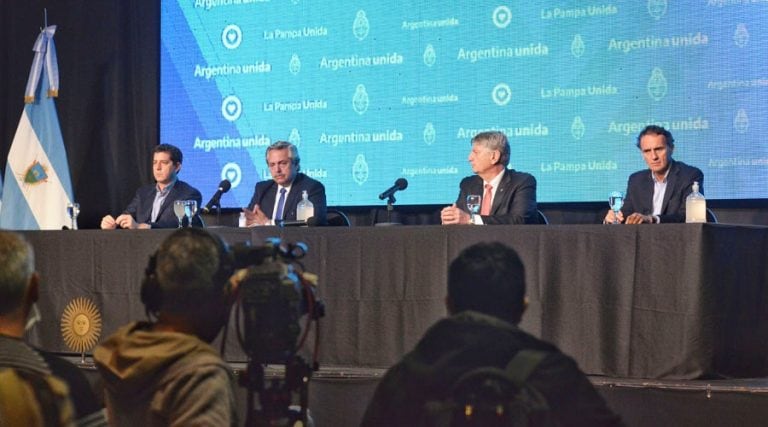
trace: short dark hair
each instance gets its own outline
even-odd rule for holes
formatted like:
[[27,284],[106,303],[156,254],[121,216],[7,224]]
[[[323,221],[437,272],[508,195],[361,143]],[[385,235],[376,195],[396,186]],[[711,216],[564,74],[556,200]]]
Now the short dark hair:
[[21,306],[30,278],[34,272],[34,253],[32,247],[21,234],[5,231],[0,231],[0,314],[5,314],[13,312]]
[[515,324],[519,323],[525,307],[525,294],[526,290],[525,271],[522,261],[515,250],[499,242],[479,243],[464,249],[449,267],[448,282],[448,295],[452,301],[454,314],[470,309],[506,320]]
[[181,150],[177,147],[173,145],[169,144],[158,144],[153,151],[153,153],[164,152],[169,154],[171,159],[173,163],[177,164],[181,164],[183,161],[183,154]]
[[643,136],[650,134],[655,135],[660,135],[664,136],[665,142],[668,148],[674,148],[674,139],[670,131],[666,130],[664,127],[656,125],[648,125],[641,131],[637,137],[636,142],[636,146],[641,149],[640,142]]
[[217,236],[202,229],[189,227],[175,231],[162,242],[156,254],[156,272],[157,281],[163,296],[162,310],[185,313],[211,301],[213,296],[221,296],[229,276],[224,270],[228,267],[225,259],[229,255],[225,243]]

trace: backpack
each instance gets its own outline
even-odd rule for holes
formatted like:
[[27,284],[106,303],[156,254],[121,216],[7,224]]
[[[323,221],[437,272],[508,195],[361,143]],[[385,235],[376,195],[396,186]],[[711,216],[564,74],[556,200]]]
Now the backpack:
[[526,381],[545,357],[547,353],[531,350],[520,350],[503,369],[488,366],[474,368],[462,374],[452,384],[445,399],[431,400],[425,404],[425,419],[423,425],[437,427],[480,426],[554,426],[558,424],[544,396]]
[[73,426],[74,412],[72,405],[68,397],[68,387],[64,382],[53,376],[21,369],[7,368],[0,368],[0,427],[31,426]]

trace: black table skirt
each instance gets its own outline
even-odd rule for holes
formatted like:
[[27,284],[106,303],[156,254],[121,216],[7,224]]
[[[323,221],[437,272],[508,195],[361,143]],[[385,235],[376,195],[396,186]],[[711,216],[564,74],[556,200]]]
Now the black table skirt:
[[[768,375],[768,298],[767,283],[768,227],[715,224],[663,224],[650,226],[561,225],[538,226],[403,226],[399,227],[211,229],[231,243],[250,240],[256,246],[269,236],[308,243],[309,251],[303,262],[306,270],[320,274],[319,290],[328,314],[322,319],[320,363],[324,365],[359,367],[388,367],[411,349],[430,325],[446,314],[444,303],[448,263],[464,248],[479,241],[501,241],[518,250],[525,265],[530,304],[521,326],[531,333],[554,343],[573,357],[587,374],[639,378],[693,378],[711,375],[754,377]],[[89,297],[102,309],[103,339],[121,325],[145,317],[138,293],[148,257],[172,230],[85,230],[23,232],[35,248],[37,268],[42,277],[40,305],[44,321],[30,332],[32,341],[50,351],[67,351],[60,333],[59,320],[67,303],[75,297]],[[225,355],[229,361],[245,360],[231,329]]]

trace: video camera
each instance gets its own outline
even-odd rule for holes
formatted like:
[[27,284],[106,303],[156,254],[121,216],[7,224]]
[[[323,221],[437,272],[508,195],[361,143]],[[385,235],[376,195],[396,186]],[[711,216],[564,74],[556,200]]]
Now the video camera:
[[[252,247],[246,244],[233,245],[235,269],[248,269],[245,276],[239,283],[239,296],[236,308],[236,328],[240,346],[249,358],[245,374],[240,377],[240,385],[248,389],[248,418],[245,425],[293,425],[293,421],[302,420],[306,426],[307,416],[308,385],[312,372],[319,368],[315,352],[311,366],[297,354],[305,342],[313,322],[318,322],[325,313],[323,303],[316,298],[317,275],[305,272],[299,260],[308,252],[305,243],[283,243],[277,238],[267,239],[264,246]],[[286,367],[284,380],[271,380],[268,388],[265,384],[264,364],[280,364]],[[260,410],[253,410],[253,393],[259,394]],[[294,393],[299,395],[299,411],[291,409]],[[300,322],[304,316],[307,320],[303,329]],[[317,335],[315,341],[316,348],[320,340]]]

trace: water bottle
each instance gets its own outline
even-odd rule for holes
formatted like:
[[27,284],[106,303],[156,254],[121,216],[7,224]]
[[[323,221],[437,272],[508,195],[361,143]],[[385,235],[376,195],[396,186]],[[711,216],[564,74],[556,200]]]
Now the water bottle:
[[308,194],[305,189],[302,193],[302,200],[298,203],[297,208],[297,220],[302,221],[307,221],[307,219],[314,216],[314,207],[312,203],[308,200]]
[[239,227],[242,228],[246,227],[246,219],[245,212],[243,212],[241,211],[239,215],[238,224]]
[[686,201],[686,223],[702,223],[706,222],[706,201],[703,195],[699,191],[699,182],[694,182],[692,186],[692,193],[687,196]]

